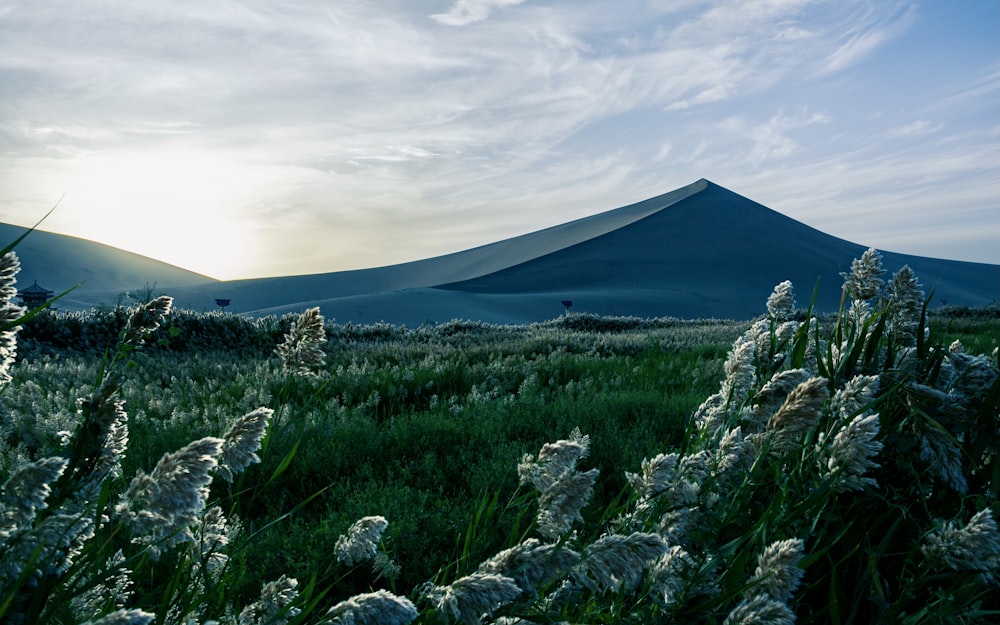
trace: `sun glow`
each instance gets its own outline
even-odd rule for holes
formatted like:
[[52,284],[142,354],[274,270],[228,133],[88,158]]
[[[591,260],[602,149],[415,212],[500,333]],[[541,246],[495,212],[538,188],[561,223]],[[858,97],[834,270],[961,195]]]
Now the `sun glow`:
[[80,159],[73,163],[65,196],[55,220],[63,231],[147,256],[217,278],[226,279],[245,275],[257,243],[257,229],[241,210],[253,201],[252,195],[256,182],[251,166],[215,153],[185,149],[148,151],[98,153]]

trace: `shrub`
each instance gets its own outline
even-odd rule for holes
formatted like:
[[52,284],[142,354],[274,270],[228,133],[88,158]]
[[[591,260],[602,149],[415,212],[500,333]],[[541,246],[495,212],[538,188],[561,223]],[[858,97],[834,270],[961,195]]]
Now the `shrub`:
[[[394,531],[392,516],[358,510],[335,540],[324,571],[313,569],[302,583],[279,571],[252,598],[233,591],[247,572],[236,566],[267,528],[239,519],[277,489],[292,489],[295,461],[325,448],[299,450],[305,433],[328,437],[338,421],[368,434],[345,442],[341,458],[318,458],[301,472],[332,470],[349,454],[379,454],[409,472],[426,471],[438,484],[419,496],[420,505],[449,507],[466,459],[448,464],[426,454],[424,439],[446,439],[457,453],[471,454],[482,446],[463,449],[460,422],[516,399],[523,429],[554,427],[551,423],[528,423],[531,406],[555,405],[609,382],[580,363],[618,349],[626,363],[669,320],[599,319],[574,315],[524,328],[526,339],[515,347],[496,339],[511,329],[464,321],[433,328],[326,326],[316,309],[286,320],[247,321],[222,315],[189,322],[213,329],[198,339],[169,333],[172,301],[164,296],[110,316],[89,336],[84,321],[63,331],[44,317],[35,329],[80,351],[98,353],[96,336],[114,336],[115,345],[93,370],[92,384],[82,386],[75,416],[4,423],[5,479],[0,499],[0,618],[8,622],[169,623],[454,623],[590,622],[615,623],[967,622],[1000,614],[994,586],[1000,571],[1000,537],[995,520],[1000,470],[1000,374],[996,356],[969,355],[958,341],[944,346],[929,332],[926,305],[911,274],[902,272],[885,282],[877,253],[870,249],[845,276],[846,308],[830,319],[795,309],[792,284],[780,283],[767,303],[768,314],[744,326],[725,359],[723,380],[683,426],[664,428],[663,448],[615,477],[614,457],[579,429],[524,456],[515,468],[519,484],[500,493],[487,490],[504,472],[476,477],[487,486],[468,520],[444,513],[434,519],[467,525],[459,551],[435,562],[425,583],[397,592],[398,565],[385,550],[383,535]],[[283,363],[282,381],[267,391],[275,411],[258,405],[239,418],[195,416],[177,433],[200,432],[160,457],[126,470],[130,422],[122,398],[128,378],[145,361],[141,346],[172,353],[213,344],[214,333],[265,351]],[[6,255],[0,262],[1,377],[8,379],[23,311],[10,303],[17,259]],[[439,347],[422,361],[426,379],[397,365],[409,338]],[[360,342],[385,358],[377,368],[367,361],[338,362],[336,346]],[[341,386],[343,400],[324,421],[308,408],[331,383]],[[311,494],[304,478],[293,513],[348,481],[331,474],[328,487]],[[437,419],[423,424],[406,408],[417,395]],[[428,384],[455,399],[446,403],[422,396]],[[358,563],[370,563],[376,580],[362,581]],[[263,456],[270,470],[253,475],[246,470]],[[632,360],[629,375],[651,375]],[[485,444],[496,443],[485,425],[480,433]],[[51,423],[72,423],[72,430],[51,430]],[[471,359],[477,349],[489,351],[482,363]],[[387,410],[381,392],[398,399]],[[412,494],[401,490],[389,507]],[[220,400],[234,386],[214,390]]]

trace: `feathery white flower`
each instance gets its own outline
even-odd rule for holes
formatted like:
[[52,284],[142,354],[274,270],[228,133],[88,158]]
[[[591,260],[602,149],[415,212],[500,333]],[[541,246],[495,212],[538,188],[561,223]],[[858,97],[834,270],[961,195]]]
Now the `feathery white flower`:
[[764,429],[768,420],[782,405],[788,398],[790,393],[810,378],[809,372],[804,369],[798,368],[779,372],[769,379],[752,398],[752,405],[740,411],[740,422],[746,434],[758,433]]
[[16,531],[27,529],[33,522],[38,510],[44,509],[47,505],[46,500],[51,493],[51,486],[65,471],[68,461],[60,456],[41,459],[23,466],[12,474],[4,485],[0,501],[0,546]]
[[581,473],[576,470],[577,462],[588,454],[590,441],[589,436],[582,435],[577,427],[571,434],[571,438],[543,445],[537,458],[527,453],[517,468],[521,484],[531,483],[540,493],[537,521],[538,530],[543,536],[554,538],[566,533],[575,521],[582,521],[580,510],[589,500],[599,471],[594,469]]
[[327,612],[326,618],[321,621],[321,625],[406,625],[416,619],[419,614],[416,608],[407,598],[397,596],[385,590],[379,590],[375,592],[358,595],[337,604]]
[[916,332],[919,325],[924,299],[924,293],[915,274],[908,265],[904,265],[901,269],[894,274],[886,289],[888,315],[887,330],[899,346],[911,346],[916,344]]
[[795,309],[794,287],[791,281],[786,280],[775,286],[773,291],[767,301],[767,307],[769,316],[776,321],[785,321],[791,318]]
[[524,592],[533,593],[539,585],[550,583],[580,562],[580,554],[558,543],[552,544],[544,544],[532,537],[519,544],[502,551],[480,564],[477,572],[489,574],[496,574],[511,578]]
[[641,497],[645,499],[650,499],[664,492],[673,485],[680,455],[676,453],[665,454],[661,453],[651,459],[644,459],[641,464],[641,474],[626,472],[626,479]]
[[550,488],[556,481],[566,473],[574,471],[579,460],[585,458],[589,451],[590,439],[588,435],[582,435],[578,427],[570,433],[570,438],[544,444],[536,458],[527,453],[517,468],[521,484],[531,483],[539,492],[543,492]]
[[85,622],[81,625],[146,625],[154,620],[157,615],[136,609],[120,609],[99,619]]
[[877,487],[877,481],[870,477],[864,477],[867,472],[881,466],[873,460],[881,451],[884,445],[876,439],[879,433],[879,418],[876,413],[865,416],[857,415],[831,439],[827,446],[823,438],[819,441],[820,449],[819,459],[825,459],[825,477],[836,477],[835,490],[839,492],[863,490],[867,487]]
[[300,376],[307,377],[315,375],[315,370],[325,364],[325,354],[322,348],[326,340],[326,335],[324,325],[324,319],[317,306],[304,310],[292,324],[290,332],[286,334],[282,343],[277,346],[276,351],[283,363],[283,370]]
[[884,273],[881,256],[878,251],[873,248],[869,248],[862,255],[860,259],[853,259],[850,273],[840,273],[844,280],[844,288],[853,299],[865,301],[870,300],[878,295],[884,282],[881,277]]
[[695,411],[692,418],[696,424],[699,432],[704,436],[712,437],[723,427],[727,417],[727,405],[725,397],[721,391],[708,397]]
[[378,544],[384,531],[388,525],[388,521],[383,516],[368,516],[361,519],[351,525],[346,534],[338,537],[334,549],[337,561],[348,566],[352,566],[373,557],[378,550]]
[[675,604],[680,601],[692,577],[697,569],[697,565],[688,552],[678,545],[673,545],[668,548],[666,552],[652,563],[649,569],[652,582],[652,588],[660,602],[665,605]]
[[69,505],[61,507],[59,511],[46,518],[39,527],[42,544],[46,546],[48,563],[44,570],[47,574],[55,573],[64,574],[76,561],[95,534],[95,518],[91,515],[82,515],[77,501]]
[[120,464],[126,452],[129,437],[128,416],[124,409],[124,401],[117,396],[121,379],[115,376],[107,376],[99,389],[86,398],[78,401],[80,424],[76,429],[72,455],[75,459],[74,479],[80,487],[89,491],[101,489],[106,478],[119,476],[121,472]]
[[540,495],[539,502],[539,512],[537,516],[537,528],[540,534],[549,538],[556,538],[566,534],[575,522],[584,522],[580,510],[588,503],[593,491],[594,485],[599,474],[596,468],[582,473],[574,471],[565,473]]
[[710,465],[712,475],[718,479],[729,475],[738,473],[742,469],[748,467],[753,460],[753,454],[745,443],[741,427],[737,426],[726,431],[723,435],[718,444]]
[[512,578],[500,575],[484,573],[474,573],[457,580],[448,586],[435,586],[426,591],[426,596],[435,606],[437,610],[448,617],[466,625],[479,625],[483,616],[491,617],[495,610],[513,601],[523,592]]
[[946,361],[947,367],[942,367],[942,375],[950,373],[947,378],[948,395],[951,402],[958,405],[963,410],[981,400],[986,396],[1000,374],[997,367],[997,360],[983,355],[973,355],[960,351],[949,351],[946,355]]
[[865,406],[871,402],[874,395],[878,390],[880,379],[875,375],[858,375],[849,380],[835,392],[831,402],[831,407],[844,419],[851,418],[859,413]]
[[123,343],[142,344],[149,334],[159,328],[165,316],[170,312],[173,302],[173,298],[166,296],[160,296],[133,309],[126,324],[123,334]]
[[190,527],[197,522],[204,509],[212,476],[222,450],[223,439],[207,437],[191,443],[177,452],[165,454],[150,474],[140,473],[133,479],[116,510],[132,528],[137,538],[150,545],[151,553],[155,556],[165,547],[192,540]]
[[284,625],[301,613],[300,609],[290,605],[298,596],[296,579],[282,575],[279,579],[263,584],[260,597],[257,601],[246,606],[240,613],[238,619],[238,625]]
[[736,340],[725,361],[724,368],[726,376],[722,384],[721,392],[726,402],[732,406],[739,406],[747,397],[755,376],[754,358],[756,350],[756,343],[754,338],[744,334]]
[[212,506],[202,515],[195,532],[199,562],[204,564],[206,574],[217,581],[228,560],[228,556],[222,551],[239,531],[239,523],[229,523],[220,506]]
[[647,459],[642,462],[642,475],[626,473],[626,477],[642,498],[648,499],[660,497],[676,506],[696,504],[703,480],[709,473],[710,454],[704,450],[681,457],[675,453],[658,455],[652,459]]
[[925,536],[920,552],[932,562],[939,563],[954,570],[976,572],[984,583],[995,584],[1000,573],[1000,532],[989,507],[974,515],[963,528],[950,521],[940,528]]
[[372,570],[375,575],[375,580],[386,578],[392,580],[396,579],[400,574],[402,570],[402,566],[390,558],[386,553],[379,551],[373,556],[371,566]]
[[611,534],[603,536],[585,549],[581,565],[581,571],[576,580],[593,591],[604,589],[617,591],[622,588],[631,589],[636,587],[649,567],[650,563],[664,555],[669,547],[659,534],[635,532],[627,536]]
[[781,454],[796,448],[800,445],[805,434],[813,429],[819,421],[823,405],[829,394],[826,378],[813,377],[797,386],[788,396],[783,404],[770,418],[766,426],[766,432],[770,440],[772,453]]
[[700,506],[688,506],[674,509],[664,513],[657,523],[655,529],[658,534],[671,544],[686,544],[690,543],[689,533],[701,518],[704,511]]
[[774,542],[767,546],[758,558],[758,565],[749,582],[758,594],[763,594],[777,601],[787,602],[798,588],[805,571],[797,565],[803,556],[804,542],[800,539],[789,539]]
[[70,601],[72,610],[79,621],[83,621],[111,605],[116,610],[122,610],[132,595],[131,588],[133,584],[131,577],[132,571],[125,566],[125,557],[122,551],[118,550],[113,556],[108,559],[103,571],[98,571],[100,577],[96,580],[88,580],[92,585],[87,586],[82,592],[72,597]]
[[941,480],[959,494],[965,494],[968,489],[967,481],[964,475],[960,448],[952,435],[948,432],[932,425],[925,428],[919,438],[921,443],[920,458],[937,476]]
[[11,325],[16,321],[26,312],[25,308],[14,303],[13,299],[17,296],[16,281],[16,276],[20,269],[20,262],[14,252],[8,252],[0,258],[0,385],[10,381],[9,368],[14,361],[16,354],[16,335],[21,326]]
[[795,621],[795,615],[787,605],[783,602],[775,600],[766,595],[756,595],[742,601],[732,610],[724,621],[722,625],[793,625]]
[[226,433],[223,438],[222,452],[219,462],[218,475],[228,482],[232,482],[235,475],[245,470],[250,464],[259,463],[260,459],[256,453],[260,448],[262,441],[274,411],[268,408],[260,407],[239,418]]

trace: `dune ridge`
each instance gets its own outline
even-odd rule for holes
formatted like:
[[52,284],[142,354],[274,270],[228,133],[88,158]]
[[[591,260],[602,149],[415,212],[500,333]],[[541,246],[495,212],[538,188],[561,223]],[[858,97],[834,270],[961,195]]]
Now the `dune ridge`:
[[[647,317],[714,318],[750,318],[760,313],[773,286],[786,279],[795,283],[799,304],[804,306],[818,283],[817,309],[835,311],[840,302],[841,273],[868,247],[831,236],[702,178],[674,191],[630,205],[505,240],[438,257],[377,268],[308,275],[218,282],[189,272],[146,279],[175,297],[177,305],[198,310],[214,310],[216,297],[231,300],[229,311],[252,315],[283,314],[318,305],[328,318],[357,323],[386,322],[411,326],[460,318],[498,323],[519,323],[549,319],[565,312],[563,301],[572,301],[572,311]],[[936,289],[932,305],[984,305],[1000,300],[1000,265],[950,261],[882,251],[885,268],[890,274],[906,264],[914,270],[927,290]],[[66,305],[85,307],[113,294],[92,290]],[[135,263],[128,288],[141,286],[142,267]]]

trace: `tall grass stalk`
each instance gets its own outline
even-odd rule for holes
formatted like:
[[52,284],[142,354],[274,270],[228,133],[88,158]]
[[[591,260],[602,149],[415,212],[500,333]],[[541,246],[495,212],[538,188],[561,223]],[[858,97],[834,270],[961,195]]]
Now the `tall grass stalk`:
[[[157,298],[121,314],[115,344],[94,368],[71,413],[5,423],[0,510],[0,620],[13,623],[331,624],[482,623],[885,623],[966,622],[999,617],[1000,534],[995,522],[1000,488],[1000,374],[995,348],[989,356],[969,354],[959,341],[943,345],[929,330],[927,302],[913,273],[904,267],[887,281],[878,252],[869,249],[844,276],[844,306],[833,318],[796,308],[793,284],[783,281],[766,300],[766,314],[744,326],[714,370],[722,373],[716,389],[643,458],[624,466],[579,428],[531,450],[489,479],[466,519],[450,516],[448,494],[462,478],[463,463],[431,455],[412,442],[394,453],[418,459],[405,462],[377,445],[394,437],[454,440],[450,452],[461,458],[465,433],[447,420],[496,410],[543,434],[551,426],[530,417],[569,399],[613,397],[620,381],[577,373],[608,353],[624,353],[621,366],[633,376],[653,375],[635,355],[646,351],[655,322],[570,315],[532,331],[559,338],[558,348],[533,337],[548,350],[533,360],[491,337],[503,329],[463,321],[412,331],[418,341],[437,343],[416,368],[401,367],[403,342],[381,354],[391,366],[373,366],[374,343],[406,332],[390,326],[328,329],[317,308],[287,321],[285,334],[272,322],[263,333],[273,339],[270,390],[217,386],[214,397],[268,398],[234,419],[206,401],[189,420],[154,439],[177,441],[153,459],[128,459],[136,440],[125,400],[150,339],[174,312],[170,298]],[[330,433],[333,424],[356,428],[342,455],[371,453],[405,477],[419,469],[433,476],[420,500],[456,539],[450,558],[434,563],[422,584],[399,585],[400,565],[392,551],[408,534],[393,534],[396,520],[373,509],[328,527],[323,519],[345,515],[346,500],[319,499],[326,491],[347,493],[344,476],[306,480],[348,463],[306,433]],[[252,598],[234,590],[249,573],[234,562],[249,562],[269,528],[296,523],[296,515],[323,502],[323,510],[297,537],[332,531],[329,552],[314,555],[319,565],[278,574],[256,585]],[[5,257],[0,274],[0,344],[5,385],[19,385],[13,400],[43,389],[15,376],[16,332],[24,313],[13,304],[16,257]],[[365,358],[338,363],[337,341],[372,344]],[[297,503],[269,519],[258,515],[285,491],[300,493]],[[151,410],[156,386],[132,397]],[[165,425],[186,411],[162,405]],[[661,366],[658,388],[677,393]],[[476,350],[491,350],[481,367],[469,359]],[[186,382],[163,375],[158,388]],[[163,350],[182,334],[172,325]],[[617,428],[638,427],[621,413]],[[369,493],[360,476],[351,489]],[[583,345],[577,333],[598,337]],[[419,554],[423,545],[401,545]]]

